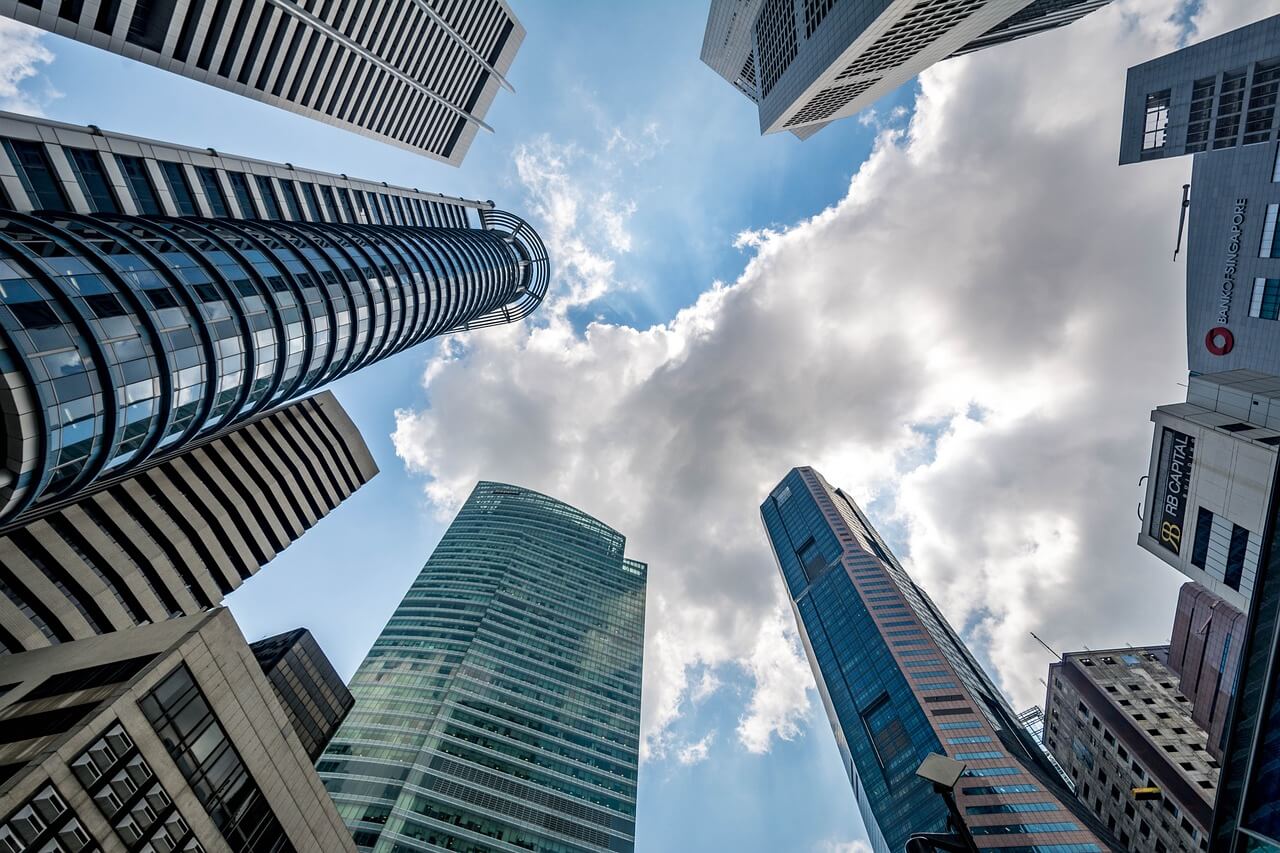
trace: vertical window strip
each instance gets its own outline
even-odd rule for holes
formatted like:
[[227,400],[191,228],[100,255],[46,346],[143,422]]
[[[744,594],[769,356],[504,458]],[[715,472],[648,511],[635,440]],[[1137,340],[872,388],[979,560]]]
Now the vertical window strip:
[[1277,217],[1280,212],[1280,204],[1268,204],[1265,217],[1259,253],[1259,258],[1267,258],[1276,257],[1275,250],[1275,237]]
[[1249,313],[1251,317],[1272,320],[1280,319],[1280,279],[1255,278]]

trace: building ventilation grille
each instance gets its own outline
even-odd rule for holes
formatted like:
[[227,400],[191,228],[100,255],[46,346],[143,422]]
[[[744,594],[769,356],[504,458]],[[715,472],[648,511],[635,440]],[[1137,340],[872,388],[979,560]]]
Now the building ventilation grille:
[[756,23],[756,48],[759,58],[761,94],[766,97],[797,55],[798,41],[793,0],[767,0]]
[[924,47],[983,7],[988,0],[921,0],[900,18],[863,53],[837,76],[837,81],[875,72],[880,72],[898,66],[917,53]]
[[825,89],[818,94],[786,123],[783,127],[792,127],[825,119],[844,107],[855,98],[865,92],[881,80],[879,76]]

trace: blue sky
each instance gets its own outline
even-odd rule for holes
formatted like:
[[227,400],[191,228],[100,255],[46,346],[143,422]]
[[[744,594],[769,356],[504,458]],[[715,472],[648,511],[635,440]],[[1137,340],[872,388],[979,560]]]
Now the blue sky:
[[699,62],[705,2],[512,2],[529,34],[487,119],[497,133],[479,136],[460,170],[48,34],[39,40],[54,56],[21,84],[25,98],[56,119],[496,202],[532,219],[552,247],[553,295],[532,322],[406,352],[338,382],[333,388],[369,443],[382,473],[230,598],[248,638],[308,625],[344,675],[351,674],[476,477],[520,482],[581,506],[629,535],[629,555],[651,562],[638,850],[854,852],[862,830],[754,513],[761,495],[794,464],[814,464],[860,499],[1020,707],[1035,701],[1047,658],[1025,635],[1034,629],[1060,648],[1165,640],[1178,578],[1133,545],[1134,480],[1146,466],[1150,407],[1181,398],[1181,268],[1166,259],[1186,162],[1115,168],[1120,93],[1126,66],[1174,47],[1188,19],[1207,34],[1279,10],[1276,3],[1220,2],[1194,16],[1156,0],[1124,0],[1061,33],[943,65],[879,104],[875,116],[839,121],[802,144],[787,134],[760,138],[754,106]]

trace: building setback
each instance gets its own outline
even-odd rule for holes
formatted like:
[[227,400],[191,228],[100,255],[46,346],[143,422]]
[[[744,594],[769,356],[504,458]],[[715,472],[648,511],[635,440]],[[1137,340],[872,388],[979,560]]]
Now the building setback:
[[1185,584],[1180,591],[1167,661],[1168,666],[1179,678],[1179,690],[1190,702],[1192,718],[1206,732],[1208,752],[1218,761],[1222,761],[1226,729],[1238,673],[1241,648],[1246,630],[1246,615],[1195,582]]
[[[349,218],[352,208],[329,199],[359,200],[360,193],[316,173],[252,167],[260,195],[239,209],[242,218],[185,214],[175,219],[160,201],[161,177],[178,200],[213,173],[205,203],[223,189],[226,202],[249,184],[243,161],[227,158],[203,166],[199,152],[152,144],[144,156],[137,141],[35,122],[10,122],[0,140],[32,211],[0,211],[0,407],[5,429],[5,470],[0,470],[0,524],[8,523],[52,501],[69,499],[103,478],[118,477],[161,455],[168,455],[342,376],[437,335],[512,322],[532,313],[545,294],[549,274],[545,247],[527,223],[486,203],[417,195],[365,193],[366,203],[397,211],[400,220]],[[128,196],[142,213],[108,214],[109,204],[124,205]],[[19,128],[43,139],[19,138]],[[244,216],[260,200],[264,208]]]
[[[1120,837],[1124,849],[1139,853],[1189,853],[1208,849],[1208,832],[1220,766],[1206,749],[1206,732],[1192,719],[1187,699],[1175,688],[1175,674],[1167,666],[1168,646],[1068,653],[1050,667],[1046,705],[1049,717],[1044,741],[1075,782],[1078,797]],[[1138,799],[1134,790],[1159,789],[1147,799]]]
[[0,529],[0,647],[11,653],[84,638],[213,607],[378,472],[356,428],[332,394],[326,391],[266,413],[218,437],[187,448],[183,453],[116,481],[101,483],[71,502],[52,505],[19,523]]
[[948,819],[944,802],[916,772],[928,754],[942,754],[968,765],[955,791],[958,805],[981,850],[1061,850],[1073,853],[1102,853],[1114,847],[1103,825],[1075,799],[1065,781],[925,592],[912,582],[853,500],[810,467],[792,469],[761,506],[762,519],[785,583],[800,633],[871,843],[875,853],[898,853],[913,833],[944,831]]
[[357,704],[317,766],[360,850],[411,851],[632,851],[634,847],[646,566],[625,557],[625,537],[579,510],[529,489],[481,481],[469,497],[351,681]]
[[0,14],[209,84],[459,166],[479,129],[490,130],[483,120],[500,87],[511,88],[504,78],[526,33],[504,0],[462,0],[446,4],[427,0],[379,0],[375,2],[260,2],[256,0],[156,0],[134,3],[109,0],[88,3],[59,0],[0,0]]
[[855,114],[940,60],[1004,43],[1068,24],[1107,4],[1107,0],[811,0],[712,0],[701,52],[701,60],[758,106],[762,134],[788,130],[805,139],[832,121]]
[[14,853],[165,851],[196,853],[354,851],[352,841],[285,714],[228,611],[217,610],[5,658],[6,691],[0,701],[0,849]]
[[309,631],[300,628],[252,643],[250,648],[270,683],[308,757],[313,761],[318,758],[354,704],[354,698]]
[[1189,378],[1186,403],[1157,407],[1151,418],[1155,425],[1144,507],[1145,517],[1137,544],[1241,610],[1246,610],[1257,579],[1262,536],[1280,439],[1280,377],[1241,370]]

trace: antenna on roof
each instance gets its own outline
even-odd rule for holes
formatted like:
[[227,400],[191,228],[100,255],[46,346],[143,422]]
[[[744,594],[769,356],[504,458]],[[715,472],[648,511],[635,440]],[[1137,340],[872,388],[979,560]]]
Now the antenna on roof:
[[1052,655],[1056,658],[1061,656],[1053,649],[1034,632],[1029,632],[1032,637]]

